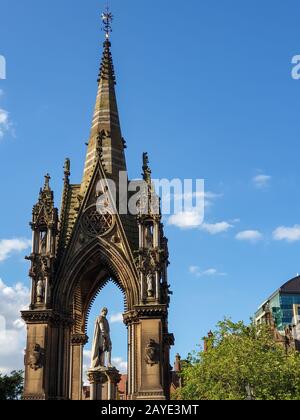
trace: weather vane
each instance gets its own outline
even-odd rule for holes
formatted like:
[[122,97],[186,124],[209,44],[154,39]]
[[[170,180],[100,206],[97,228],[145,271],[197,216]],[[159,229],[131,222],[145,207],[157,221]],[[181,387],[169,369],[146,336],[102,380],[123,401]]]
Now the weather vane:
[[113,17],[112,12],[111,14],[108,4],[104,13],[102,13],[103,29],[103,30],[106,34],[106,39],[109,39],[110,35],[110,34],[112,31],[112,27]]

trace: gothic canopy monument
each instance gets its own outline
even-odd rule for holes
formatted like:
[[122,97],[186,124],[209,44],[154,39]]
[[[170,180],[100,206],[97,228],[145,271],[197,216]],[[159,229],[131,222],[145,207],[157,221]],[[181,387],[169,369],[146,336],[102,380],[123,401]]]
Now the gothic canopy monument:
[[[131,197],[121,191],[120,178],[125,179],[125,185],[129,184],[125,156],[126,144],[121,132],[115,89],[115,78],[110,38],[112,16],[108,11],[102,15],[106,34],[99,76],[96,103],[93,115],[82,180],[80,184],[71,184],[70,179],[70,160],[66,159],[64,169],[64,180],[61,209],[59,213],[54,203],[54,195],[50,186],[50,176],[46,175],[44,184],[33,210],[31,226],[33,233],[32,254],[26,258],[31,262],[30,275],[32,282],[31,302],[29,310],[21,312],[27,327],[27,342],[25,360],[25,381],[24,398],[31,400],[78,400],[82,398],[83,369],[82,362],[84,345],[88,342],[87,325],[90,310],[96,296],[109,281],[113,281],[123,292],[125,304],[124,321],[128,331],[128,395],[130,399],[168,399],[170,387],[170,348],[174,343],[174,337],[168,330],[169,287],[167,278],[168,256],[168,242],[164,235],[160,212],[153,203],[155,199],[147,153],[143,157],[143,176],[145,185],[140,196],[136,214],[125,210]],[[109,363],[110,347],[106,342]],[[111,185],[115,185],[115,200]],[[104,361],[95,360],[96,366]],[[99,209],[99,199],[102,204]]]

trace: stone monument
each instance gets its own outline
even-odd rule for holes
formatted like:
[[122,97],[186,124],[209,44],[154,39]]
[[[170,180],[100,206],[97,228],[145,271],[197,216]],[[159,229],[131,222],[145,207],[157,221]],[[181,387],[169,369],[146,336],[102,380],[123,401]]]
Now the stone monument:
[[[159,198],[156,194],[147,152],[143,154],[142,180],[136,185],[140,191],[139,201],[132,206],[134,191],[128,194],[127,185],[131,180],[128,173],[125,152],[127,146],[121,128],[115,87],[116,79],[111,48],[111,33],[112,15],[108,9],[102,14],[105,30],[102,59],[98,71],[95,105],[87,144],[86,155],[81,182],[72,182],[70,158],[65,159],[62,197],[60,212],[55,205],[54,193],[50,185],[50,177],[47,173],[32,212],[31,226],[33,239],[31,253],[27,258],[31,264],[29,274],[32,283],[30,305],[22,314],[27,333],[23,399],[28,400],[82,400],[83,366],[83,351],[88,339],[87,327],[91,304],[108,281],[112,281],[124,295],[124,309],[123,320],[127,330],[128,345],[127,394],[129,400],[170,400],[170,349],[174,342],[174,336],[169,331],[168,316],[171,292],[168,277],[169,256],[168,241],[165,235]],[[90,378],[93,385],[94,398],[112,398],[113,394],[106,385],[102,388],[96,386],[101,380],[115,382],[116,370],[110,367],[111,344],[101,329],[106,324],[105,317],[97,325],[98,338],[95,342]],[[99,203],[104,204],[105,212],[99,212]],[[45,151],[44,158],[47,163],[48,156]],[[161,133],[157,130],[157,142]],[[167,157],[158,155],[163,160]]]
[[91,361],[91,367],[88,372],[88,378],[91,385],[91,400],[117,400],[117,386],[121,378],[119,371],[114,367],[112,365],[111,354],[112,356],[112,344],[110,336],[110,327],[107,318],[108,310],[107,308],[103,308],[100,315],[95,322]]

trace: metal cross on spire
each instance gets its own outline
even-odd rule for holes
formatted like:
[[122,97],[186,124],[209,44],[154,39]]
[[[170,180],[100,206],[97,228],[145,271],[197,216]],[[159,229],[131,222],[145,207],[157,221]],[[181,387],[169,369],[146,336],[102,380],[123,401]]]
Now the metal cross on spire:
[[105,12],[103,12],[101,16],[103,23],[103,30],[106,34],[106,39],[109,39],[110,35],[111,31],[112,33],[112,28],[113,16],[111,12],[110,13],[109,5],[107,5]]

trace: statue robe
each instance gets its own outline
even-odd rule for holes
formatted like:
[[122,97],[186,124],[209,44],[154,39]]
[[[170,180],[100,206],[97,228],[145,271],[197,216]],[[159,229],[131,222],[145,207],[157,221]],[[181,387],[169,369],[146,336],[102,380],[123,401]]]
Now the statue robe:
[[105,361],[105,352],[111,352],[112,348],[112,345],[110,337],[110,329],[108,321],[105,317],[99,316],[96,320],[95,325],[93,341],[92,353],[91,360],[91,368],[96,369],[100,367],[104,367]]

